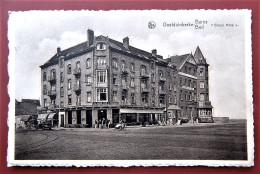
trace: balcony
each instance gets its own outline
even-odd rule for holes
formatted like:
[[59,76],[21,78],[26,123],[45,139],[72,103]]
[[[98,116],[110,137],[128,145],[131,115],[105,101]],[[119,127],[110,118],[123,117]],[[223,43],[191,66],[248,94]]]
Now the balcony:
[[51,98],[55,98],[56,96],[56,90],[51,90],[49,91],[48,92],[48,96]]
[[148,88],[146,87],[142,87],[141,89],[141,93],[149,93],[150,92]]
[[140,78],[149,78],[149,74],[146,72],[141,72],[140,74]]
[[159,89],[159,94],[162,95],[166,95],[166,91],[163,89]]
[[48,109],[54,109],[59,108],[59,106],[55,104],[51,104],[51,102],[48,106]]
[[162,76],[159,76],[159,80],[162,82],[166,82],[166,78]]
[[127,68],[122,68],[121,71],[121,75],[127,75],[128,73]]
[[82,75],[81,74],[81,68],[76,68],[75,70],[74,68],[73,75],[78,76]]
[[165,108],[166,106],[167,105],[163,103],[159,103],[159,107],[161,108]]
[[81,92],[81,86],[79,85],[74,85],[74,89],[73,87],[74,92],[79,93]]
[[122,90],[128,90],[129,88],[127,84],[122,84]]
[[55,84],[56,82],[56,76],[52,75],[48,77],[48,82],[52,84]]
[[122,100],[121,105],[122,106],[127,106],[128,105],[128,101],[125,99],[126,100]]

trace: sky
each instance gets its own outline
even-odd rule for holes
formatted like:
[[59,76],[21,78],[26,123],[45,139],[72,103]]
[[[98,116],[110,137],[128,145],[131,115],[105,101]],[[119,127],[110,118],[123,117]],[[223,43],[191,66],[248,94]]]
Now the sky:
[[[124,37],[128,36],[130,40],[130,45],[145,50],[149,52],[153,49],[157,49],[157,53],[161,55],[165,58],[169,56],[186,54],[195,52],[197,46],[199,46],[209,65],[209,96],[213,106],[213,115],[221,117],[226,116],[232,118],[246,118],[246,96],[245,73],[245,22],[244,15],[238,12],[230,11],[216,11],[212,10],[208,11],[203,10],[175,11],[167,10],[123,11],[119,10],[117,11],[40,11],[12,12],[9,17],[8,28],[9,40],[15,44],[8,49],[13,50],[13,55],[8,59],[15,59],[15,98],[19,100],[23,98],[36,99],[40,99],[41,93],[40,70],[39,66],[43,64],[53,56],[56,52],[59,46],[62,50],[83,42],[87,40],[87,29],[94,29],[95,36],[102,35],[107,36],[118,41],[122,41]],[[151,20],[157,25],[152,29],[148,28],[148,24]],[[190,26],[177,26],[177,24],[185,24]],[[231,24],[234,26],[226,26],[226,24]],[[194,27],[197,23],[199,28]]]

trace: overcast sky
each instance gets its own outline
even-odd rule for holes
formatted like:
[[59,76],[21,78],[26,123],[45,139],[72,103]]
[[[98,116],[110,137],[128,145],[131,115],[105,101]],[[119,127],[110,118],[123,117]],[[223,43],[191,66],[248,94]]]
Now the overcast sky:
[[[228,13],[212,11],[178,11],[162,11],[154,10],[152,11],[41,11],[19,12],[11,13],[9,20],[9,31],[12,30],[15,35],[15,95],[17,99],[27,98],[34,99],[40,99],[41,92],[40,79],[40,70],[39,66],[43,64],[55,54],[57,47],[65,49],[87,40],[87,36],[86,32],[88,28],[93,29],[96,36],[101,35],[108,36],[116,40],[120,41],[127,36],[130,38],[130,45],[148,51],[156,48],[158,53],[166,58],[173,55],[178,55],[190,53],[194,53],[198,45],[210,65],[209,72],[210,99],[214,108],[214,116],[227,116],[231,118],[245,118],[246,97],[245,92],[245,38],[244,19],[243,15],[227,12]],[[176,23],[195,24],[196,19],[199,21],[204,21],[204,29],[195,29],[195,26],[185,27],[163,27],[164,21],[168,24]],[[155,29],[148,29],[148,21],[154,21],[156,25]],[[221,26],[215,27],[215,24],[235,24],[231,27]]]

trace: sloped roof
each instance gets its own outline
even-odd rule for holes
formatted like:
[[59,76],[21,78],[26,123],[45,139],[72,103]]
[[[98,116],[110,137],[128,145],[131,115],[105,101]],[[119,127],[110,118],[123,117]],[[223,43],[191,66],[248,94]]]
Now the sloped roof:
[[[129,46],[129,49],[126,49],[123,45],[123,43],[110,38],[108,38],[109,43],[110,47],[114,48],[118,50],[132,54],[136,56],[138,56],[148,60],[148,59],[152,57],[152,53],[136,48],[132,46]],[[58,53],[66,57],[72,57],[81,53],[83,53],[86,51],[91,50],[92,46],[90,48],[88,45],[88,41],[82,43],[69,48],[61,51]],[[46,63],[40,66],[41,67],[45,67],[53,64],[57,64],[59,60],[59,55],[58,57],[57,52],[53,57],[49,59]],[[167,60],[164,60],[162,56],[158,54],[156,58],[158,62],[161,62],[167,64]],[[101,37],[106,37],[101,35],[94,38]]]
[[181,55],[171,56],[169,59],[170,61],[178,67],[180,67],[186,60],[186,58],[191,54],[183,54],[185,55]]
[[40,100],[32,100],[28,99],[24,99],[20,102],[19,103],[16,99],[15,106],[15,115],[37,115],[37,107],[40,102],[38,101]]
[[[197,64],[198,63],[207,64],[206,60],[201,51],[199,47],[198,45],[194,54],[194,58]],[[200,59],[201,58],[203,59]]]
[[[88,41],[87,41],[85,42],[84,42],[69,48],[61,51],[60,54],[67,57],[70,56],[72,56],[80,53],[85,51],[89,49],[88,45]],[[39,67],[49,66],[47,65],[49,65],[58,63],[59,59],[57,58],[59,58],[57,54],[57,53],[52,57],[44,64]]]

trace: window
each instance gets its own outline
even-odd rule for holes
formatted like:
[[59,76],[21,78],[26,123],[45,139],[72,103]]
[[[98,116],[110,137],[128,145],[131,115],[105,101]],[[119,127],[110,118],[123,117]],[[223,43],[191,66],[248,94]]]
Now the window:
[[153,60],[151,63],[151,69],[154,69],[155,66],[153,65],[155,65]]
[[97,62],[98,66],[102,66],[106,65],[106,57],[102,56],[98,56],[100,57],[97,57]]
[[71,79],[68,79],[67,88],[67,89],[71,89]]
[[43,87],[43,94],[47,94],[47,86],[45,84]]
[[131,93],[131,103],[135,103],[135,94],[133,93]]
[[191,87],[192,87],[192,83],[190,79],[188,82],[188,86]]
[[118,59],[114,58],[112,60],[112,67],[114,68],[118,68],[118,65],[117,60]]
[[135,78],[131,78],[130,85],[131,87],[135,87]]
[[141,88],[147,89],[148,88],[147,81],[148,80],[142,79],[141,82]]
[[55,79],[56,77],[56,71],[57,70],[53,69],[51,71],[51,79]]
[[176,91],[176,84],[174,84],[173,89],[174,87],[174,91]]
[[64,95],[64,87],[61,87],[60,92],[60,96],[63,97]]
[[164,96],[160,96],[159,99],[159,103],[161,104],[165,104],[165,97]]
[[76,105],[80,105],[81,103],[81,97],[79,96],[77,96],[77,100]]
[[60,60],[60,67],[63,67],[64,65],[64,59],[62,57]]
[[89,104],[92,100],[92,96],[91,92],[87,92],[87,101]]
[[106,83],[107,79],[106,81],[106,71],[97,71],[97,82],[100,83]]
[[203,70],[204,72],[203,68],[200,68],[200,76],[204,76],[204,73]]
[[67,74],[71,74],[71,65],[70,63],[67,67]]
[[56,91],[56,86],[55,85],[51,85],[51,91]]
[[87,75],[85,76],[85,80],[87,84],[87,85],[91,85],[92,83],[92,79],[91,75]]
[[107,101],[107,89],[105,88],[97,88],[97,101]]
[[127,91],[123,90],[122,93],[122,103],[127,103]]
[[106,50],[106,44],[104,43],[98,43],[96,46],[97,50]]
[[127,83],[127,78],[124,74],[124,76],[122,76],[122,85],[126,85]]
[[187,67],[185,66],[184,68],[184,72],[187,73]]
[[170,104],[171,102],[172,104],[172,97],[170,95],[168,99]]
[[79,70],[80,70],[80,62],[79,60],[76,64],[76,69]]
[[201,56],[199,59],[199,62],[202,62],[203,58]]
[[60,81],[61,83],[64,82],[63,73],[62,71],[60,74]]
[[163,77],[163,72],[164,71],[160,70],[158,72],[159,77]]
[[46,76],[46,72],[44,72],[43,75],[43,81],[46,81],[47,77]]
[[141,96],[142,102],[144,104],[148,103],[148,95],[145,93],[144,92]]
[[182,90],[180,90],[180,99],[183,100],[182,95]]
[[187,95],[185,91],[184,98],[186,101],[187,99]]
[[155,97],[155,89],[154,86],[151,90],[152,97]]
[[200,82],[200,88],[204,88],[204,82],[202,82],[204,81]]
[[112,81],[114,85],[116,84],[116,80],[117,76],[116,74],[113,74],[113,81]]
[[146,67],[143,65],[141,65],[141,75],[147,74],[146,73]]
[[72,103],[72,99],[71,95],[72,94],[68,95],[68,104],[71,105]]
[[174,96],[174,104],[177,104],[177,98],[178,97]]
[[204,101],[204,94],[202,92],[200,95],[200,101]]
[[113,95],[112,98],[115,103],[117,100],[117,91],[113,91]]
[[172,90],[171,84],[169,84],[169,90]]
[[192,99],[192,95],[190,91],[189,97],[189,101],[193,100]]
[[86,68],[90,68],[91,66],[91,59],[89,57],[86,61]]
[[182,82],[182,78],[180,77],[179,85],[180,84],[181,86]]
[[155,82],[155,78],[154,74],[151,74],[151,81],[154,82]]
[[121,65],[121,69],[124,71],[126,67],[126,64],[124,60],[122,60]]
[[47,99],[44,99],[44,105],[43,103],[44,107],[47,107]]
[[131,63],[131,71],[135,71],[135,67],[134,63]]
[[60,107],[64,107],[64,102],[62,100],[60,103]]

